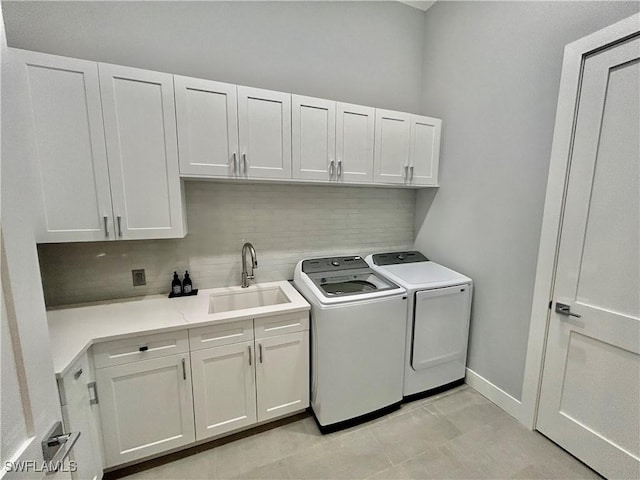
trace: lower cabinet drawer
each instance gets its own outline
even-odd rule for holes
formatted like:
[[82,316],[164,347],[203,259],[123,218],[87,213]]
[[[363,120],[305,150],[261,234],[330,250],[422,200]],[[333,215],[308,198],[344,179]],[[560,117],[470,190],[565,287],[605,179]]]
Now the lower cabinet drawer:
[[189,342],[191,351],[233,344],[253,340],[254,336],[253,323],[252,318],[247,320],[213,325],[191,329],[189,329]]
[[309,330],[309,313],[306,311],[296,313],[257,318],[254,320],[255,336],[256,339],[264,338],[302,331]]
[[96,369],[167,356],[188,352],[189,346],[187,330],[177,330],[177,331],[132,337],[100,343],[93,346],[94,358],[94,364]]
[[111,467],[186,445],[195,441],[193,414],[192,387],[189,354],[174,355],[99,369],[96,372],[105,455],[105,467]]

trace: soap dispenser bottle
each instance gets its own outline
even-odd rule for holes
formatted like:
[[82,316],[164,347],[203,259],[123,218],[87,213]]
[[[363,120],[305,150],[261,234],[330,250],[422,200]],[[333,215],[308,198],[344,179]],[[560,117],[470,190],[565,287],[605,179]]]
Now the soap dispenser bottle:
[[192,281],[190,278],[188,271],[185,271],[184,280],[183,278],[182,286],[182,290],[184,294],[191,294],[193,289],[192,285]]
[[180,295],[182,292],[182,284],[178,276],[177,272],[174,271],[174,274],[171,288],[172,294],[176,295]]

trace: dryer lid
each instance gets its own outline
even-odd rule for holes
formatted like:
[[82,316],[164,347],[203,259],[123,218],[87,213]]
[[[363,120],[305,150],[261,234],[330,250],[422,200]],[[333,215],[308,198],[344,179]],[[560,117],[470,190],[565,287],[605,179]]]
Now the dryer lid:
[[472,283],[471,279],[463,275],[448,268],[431,261],[424,261],[408,263],[380,266],[375,268],[387,276],[392,280],[408,289],[416,290],[421,289],[437,288],[468,283]]

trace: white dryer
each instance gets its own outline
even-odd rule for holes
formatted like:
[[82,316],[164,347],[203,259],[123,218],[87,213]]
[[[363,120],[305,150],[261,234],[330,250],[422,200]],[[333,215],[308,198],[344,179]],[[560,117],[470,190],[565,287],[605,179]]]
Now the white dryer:
[[472,279],[429,260],[419,251],[384,253],[370,255],[365,259],[372,268],[406,289],[410,299],[407,316],[407,323],[403,393],[404,397],[416,396],[431,393],[435,389],[441,390],[458,383],[465,377],[466,361],[472,293]]
[[360,256],[307,259],[299,262],[294,271],[294,285],[311,305],[311,406],[322,432],[335,430],[384,412],[399,405],[403,398],[404,349],[406,334],[406,313],[408,300],[406,290],[373,271]]

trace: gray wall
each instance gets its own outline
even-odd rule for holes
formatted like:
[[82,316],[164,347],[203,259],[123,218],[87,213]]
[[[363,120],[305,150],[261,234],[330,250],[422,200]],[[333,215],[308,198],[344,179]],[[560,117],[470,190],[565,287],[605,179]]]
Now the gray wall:
[[564,45],[637,12],[638,2],[523,2],[437,2],[427,13],[425,19],[425,62],[423,110],[443,119],[440,189],[436,192],[424,190],[417,195],[416,245],[433,259],[460,270],[476,280],[469,357],[469,367],[517,399],[521,396],[523,375],[538,247]]
[[419,113],[422,78],[424,12],[396,2],[144,2],[3,2],[8,46],[156,70],[373,106]]

